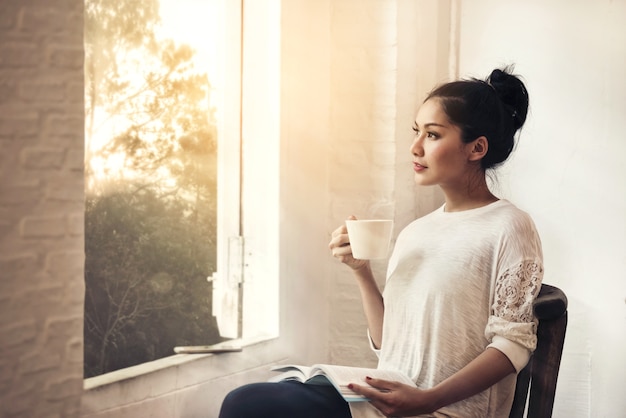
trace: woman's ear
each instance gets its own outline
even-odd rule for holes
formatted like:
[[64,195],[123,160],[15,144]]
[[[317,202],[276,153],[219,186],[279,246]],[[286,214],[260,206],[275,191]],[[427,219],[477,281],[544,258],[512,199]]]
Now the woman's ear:
[[484,136],[480,136],[469,144],[469,161],[478,161],[482,159],[486,154],[488,150],[488,139]]

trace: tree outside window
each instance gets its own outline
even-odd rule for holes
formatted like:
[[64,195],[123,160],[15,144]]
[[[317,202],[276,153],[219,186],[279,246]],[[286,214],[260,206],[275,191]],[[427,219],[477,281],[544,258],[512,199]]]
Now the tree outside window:
[[[85,378],[172,355],[174,346],[212,344],[222,340],[212,313],[212,288],[207,279],[216,270],[217,232],[217,143],[219,110],[211,100],[213,89],[209,73],[201,65],[200,52],[195,46],[167,36],[164,27],[167,0],[85,0],[85,106],[86,152],[85,275],[86,287],[85,310]],[[211,12],[193,8],[210,3],[189,0],[173,2],[189,16]],[[213,42],[211,28],[218,18],[206,14],[204,24],[197,32],[204,42]]]

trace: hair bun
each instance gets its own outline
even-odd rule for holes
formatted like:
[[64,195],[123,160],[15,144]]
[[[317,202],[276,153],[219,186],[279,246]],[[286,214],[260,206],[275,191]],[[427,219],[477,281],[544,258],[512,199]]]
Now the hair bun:
[[525,86],[518,76],[512,74],[513,68],[509,66],[503,69],[494,69],[485,81],[492,86],[503,103],[506,111],[509,112],[513,122],[513,126],[516,131],[523,126],[527,116],[529,101],[528,93]]

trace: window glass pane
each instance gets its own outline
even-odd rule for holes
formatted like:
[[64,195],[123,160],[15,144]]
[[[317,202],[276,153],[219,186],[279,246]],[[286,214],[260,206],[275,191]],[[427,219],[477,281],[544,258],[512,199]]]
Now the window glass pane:
[[221,114],[219,101],[221,77],[219,73],[220,19],[219,0],[85,0],[86,209],[85,219],[86,281],[85,321],[85,378],[171,355],[175,346],[212,344],[222,340],[212,313],[212,283],[206,280],[216,271],[217,243],[217,145]]

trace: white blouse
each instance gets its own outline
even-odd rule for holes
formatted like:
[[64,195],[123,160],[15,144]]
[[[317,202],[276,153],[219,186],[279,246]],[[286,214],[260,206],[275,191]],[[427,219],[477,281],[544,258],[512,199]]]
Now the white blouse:
[[[388,266],[386,283],[383,295],[385,306],[381,350],[375,350],[379,358],[379,368],[402,371],[413,379],[420,388],[431,388],[461,369],[489,347],[497,348],[508,357],[518,372],[524,367],[536,345],[536,320],[533,315],[532,304],[540,289],[543,273],[541,243],[534,224],[528,215],[505,199],[482,207],[458,212],[445,212],[443,207],[411,223],[399,234]],[[485,391],[437,411],[433,417],[508,417],[514,395],[516,376],[512,374]],[[350,404],[353,418],[378,417],[382,416],[368,403]]]

